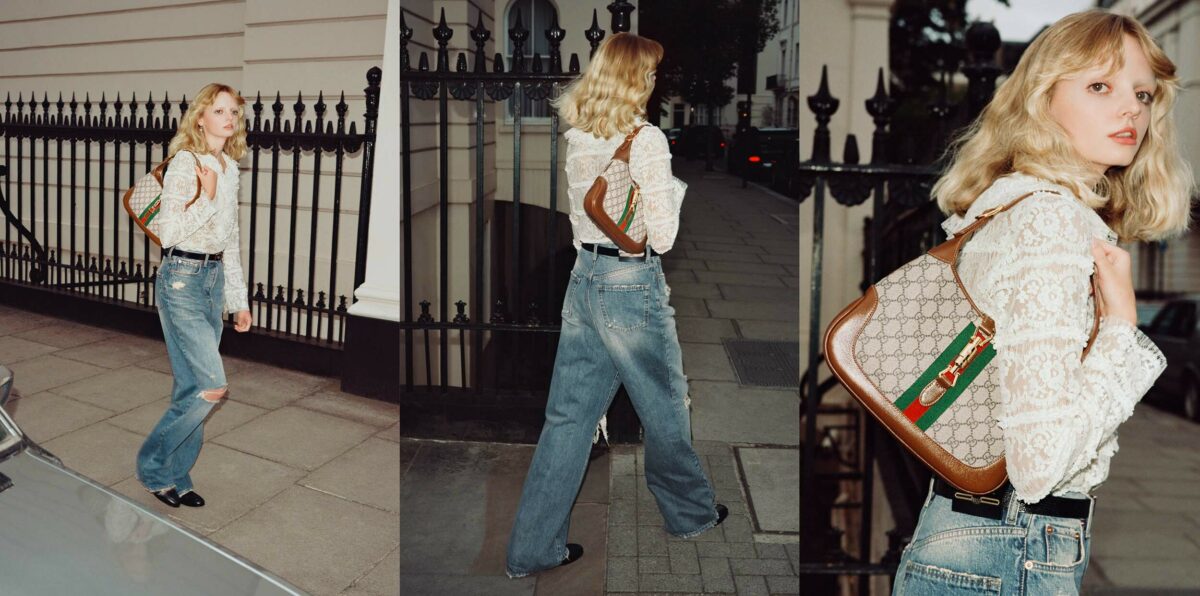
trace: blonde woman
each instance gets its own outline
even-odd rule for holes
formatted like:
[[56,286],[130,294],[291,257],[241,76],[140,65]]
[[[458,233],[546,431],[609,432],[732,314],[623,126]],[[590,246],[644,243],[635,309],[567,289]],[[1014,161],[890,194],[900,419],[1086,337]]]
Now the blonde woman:
[[[237,162],[247,151],[245,121],[242,116],[244,100],[231,86],[210,83],[197,94],[169,144],[170,163],[164,176],[159,218],[163,254],[156,281],[156,301],[173,375],[172,403],[143,444],[137,456],[137,475],[143,486],[169,507],[201,507],[206,501],[195,491],[189,474],[202,446],[204,418],[227,393],[227,383],[218,350],[225,312],[235,313],[235,331],[246,332],[252,323],[240,261],[238,214],[239,176]],[[192,203],[199,178],[200,196]]]
[[[1026,594],[1077,594],[1089,557],[1094,513],[1092,491],[1107,478],[1110,460],[1118,450],[1116,430],[1166,366],[1161,352],[1138,329],[1129,255],[1114,242],[1157,239],[1181,232],[1187,225],[1194,178],[1177,150],[1171,112],[1178,91],[1174,66],[1137,20],[1098,10],[1067,16],[1040,34],[976,122],[952,149],[953,163],[933,189],[940,206],[952,215],[943,227],[955,234],[981,213],[1034,193],[978,232],[963,248],[959,270],[962,282],[981,310],[994,318],[1004,446],[1009,482],[988,499],[970,499],[937,478],[922,510],[913,539],[902,556],[894,586],[895,595],[967,593]],[[1080,357],[1093,325],[1093,299],[1102,305],[1098,335],[1085,361]],[[1094,298],[1089,292],[1093,272],[1099,289]]]
[[[564,135],[568,143],[566,163],[574,244],[578,252],[562,308],[562,327],[543,428],[526,480],[508,547],[507,574],[513,578],[576,561],[584,552],[579,544],[567,544],[570,513],[586,467],[593,434],[619,387],[624,384],[644,428],[645,476],[670,534],[692,537],[722,522],[728,510],[714,501],[714,493],[691,444],[686,382],[669,294],[659,256],[671,248],[678,230],[680,208],[686,186],[671,175],[669,146],[662,130],[644,123],[645,110],[664,49],[656,41],[621,32],[602,42],[585,73],[555,102],[562,118],[573,127]],[[645,253],[625,256],[587,217],[582,198],[621,142],[639,127],[643,127],[633,140],[629,161],[632,179],[640,185],[648,237]]]

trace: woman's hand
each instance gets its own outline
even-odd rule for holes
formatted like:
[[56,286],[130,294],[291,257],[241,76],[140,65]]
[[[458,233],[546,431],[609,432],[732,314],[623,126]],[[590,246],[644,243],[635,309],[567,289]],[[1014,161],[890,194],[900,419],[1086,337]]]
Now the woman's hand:
[[1111,245],[1093,238],[1092,251],[1095,262],[1096,284],[1100,292],[1096,298],[1100,303],[1102,316],[1116,317],[1126,321],[1133,325],[1137,326],[1136,300],[1132,281],[1131,258],[1128,252],[1118,247]]
[[235,331],[242,333],[248,331],[252,324],[252,316],[250,310],[243,310],[237,312],[235,316]]
[[200,180],[203,192],[208,196],[209,200],[214,200],[216,193],[216,186],[217,176],[216,171],[208,168],[202,164],[196,164],[196,173]]

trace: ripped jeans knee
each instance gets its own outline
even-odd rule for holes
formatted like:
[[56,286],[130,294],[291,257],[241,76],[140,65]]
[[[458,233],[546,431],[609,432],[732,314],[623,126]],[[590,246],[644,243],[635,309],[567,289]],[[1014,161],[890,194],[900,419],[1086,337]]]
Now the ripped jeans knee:
[[200,398],[211,403],[217,403],[228,395],[228,387],[223,387],[221,388],[201,391],[199,395]]

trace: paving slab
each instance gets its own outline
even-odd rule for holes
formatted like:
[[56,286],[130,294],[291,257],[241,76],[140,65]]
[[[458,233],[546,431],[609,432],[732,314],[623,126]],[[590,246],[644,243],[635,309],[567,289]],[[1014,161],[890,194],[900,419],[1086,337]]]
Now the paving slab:
[[290,466],[308,470],[314,470],[359,444],[376,432],[374,427],[329,415],[289,406],[267,413],[215,438],[213,442]]
[[40,443],[44,443],[64,434],[77,430],[112,416],[112,412],[95,406],[57,395],[51,392],[36,393],[6,404],[6,409],[14,420],[29,437]]
[[400,442],[399,421],[397,423],[386,429],[376,434],[377,437],[396,442]]
[[293,402],[294,406],[343,418],[382,429],[398,423],[400,416],[399,404],[376,400],[340,392],[323,391]]
[[722,338],[739,337],[731,319],[719,319],[704,317],[682,317],[676,316],[676,323],[679,342],[713,343],[720,345]]
[[196,464],[190,473],[197,492],[207,500],[203,508],[170,508],[159,502],[133,477],[114,486],[114,489],[204,534],[210,534],[251,512],[294,484],[304,476],[304,471],[286,466],[211,443],[205,443]]
[[752,273],[745,273],[722,271],[694,271],[693,273],[698,281],[709,283],[773,287],[783,287],[784,284],[781,277],[777,275],[768,275]]
[[[213,534],[215,540],[314,594],[338,594],[398,546],[399,519],[396,515],[302,487],[293,486],[258,508]],[[315,564],[320,561],[335,564]]]
[[0,362],[11,368],[13,364],[59,350],[57,347],[11,335],[0,335]]
[[105,369],[99,374],[56,388],[55,393],[94,405],[115,412],[125,412],[170,395],[172,391],[173,380],[171,376],[133,366],[127,366],[121,369],[111,370]]
[[741,337],[749,339],[757,339],[777,341],[795,341],[797,336],[793,327],[789,325],[783,325],[778,322],[770,321],[749,320],[742,318],[735,318],[734,323],[739,330]]
[[[218,403],[205,421],[204,431],[206,439],[212,439],[266,413],[267,410],[225,399]],[[170,405],[170,398],[162,398],[113,417],[109,422],[115,425],[140,434],[148,434],[162,417]]]
[[38,357],[6,365],[14,374],[14,389],[25,395],[31,395],[66,385],[77,380],[97,375],[106,371],[107,369],[69,359],[60,358],[52,354],[46,354]]
[[[692,426],[694,439],[735,443],[755,443],[785,445],[798,445],[800,425],[799,418],[799,399],[797,391],[742,388],[733,382],[719,382],[696,380],[689,383],[689,394],[692,400]],[[765,425],[763,420],[773,420],[775,424]]]
[[146,438],[105,422],[98,422],[46,442],[42,446],[61,459],[66,466],[103,484],[111,485],[135,475],[136,454]]
[[771,275],[787,275],[786,271],[781,265],[769,263],[734,262],[729,261],[705,261],[708,265],[707,269],[711,271]]
[[317,392],[329,383],[328,379],[293,371],[252,363],[235,372],[227,371],[226,375],[229,382],[230,399],[269,409],[279,408]]
[[751,495],[750,507],[758,529],[766,532],[799,533],[799,496],[796,489],[800,481],[800,454],[798,449],[779,449],[739,448],[738,452],[746,482]]
[[396,596],[400,594],[399,548],[397,547],[373,568],[363,576],[357,579],[352,585],[342,592],[340,596]]
[[119,368],[164,357],[167,353],[165,343],[160,339],[154,339],[125,335],[116,335],[105,340],[59,351],[56,355],[107,368]]
[[117,334],[112,331],[78,323],[57,320],[52,323],[34,328],[15,334],[18,337],[60,348],[68,348],[91,343],[111,337]]
[[797,303],[768,300],[737,300],[711,299],[705,301],[707,308],[713,317],[722,318],[732,318],[742,320],[767,320],[785,324],[794,328],[799,316]]
[[362,443],[314,471],[301,481],[302,485],[348,500],[395,512],[400,512],[400,493],[397,488],[400,484],[400,450],[396,444],[379,438],[369,438]]
[[733,369],[722,345],[701,343],[681,342],[685,373],[690,379],[703,380],[732,381],[736,380]]
[[52,325],[60,322],[61,320],[14,308],[9,308],[5,311],[0,313],[0,336],[17,335],[29,330]]

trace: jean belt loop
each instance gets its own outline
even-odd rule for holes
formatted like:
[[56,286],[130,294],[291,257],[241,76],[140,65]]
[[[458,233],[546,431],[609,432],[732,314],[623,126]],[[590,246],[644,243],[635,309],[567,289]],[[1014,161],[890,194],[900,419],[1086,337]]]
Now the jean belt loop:
[[1005,513],[1005,521],[1007,525],[1016,525],[1018,522],[1018,517],[1022,506],[1015,489],[1011,487],[1008,491],[1007,507]]
[[175,248],[176,247],[172,246],[167,248],[166,253],[167,258],[169,258],[173,255]]

